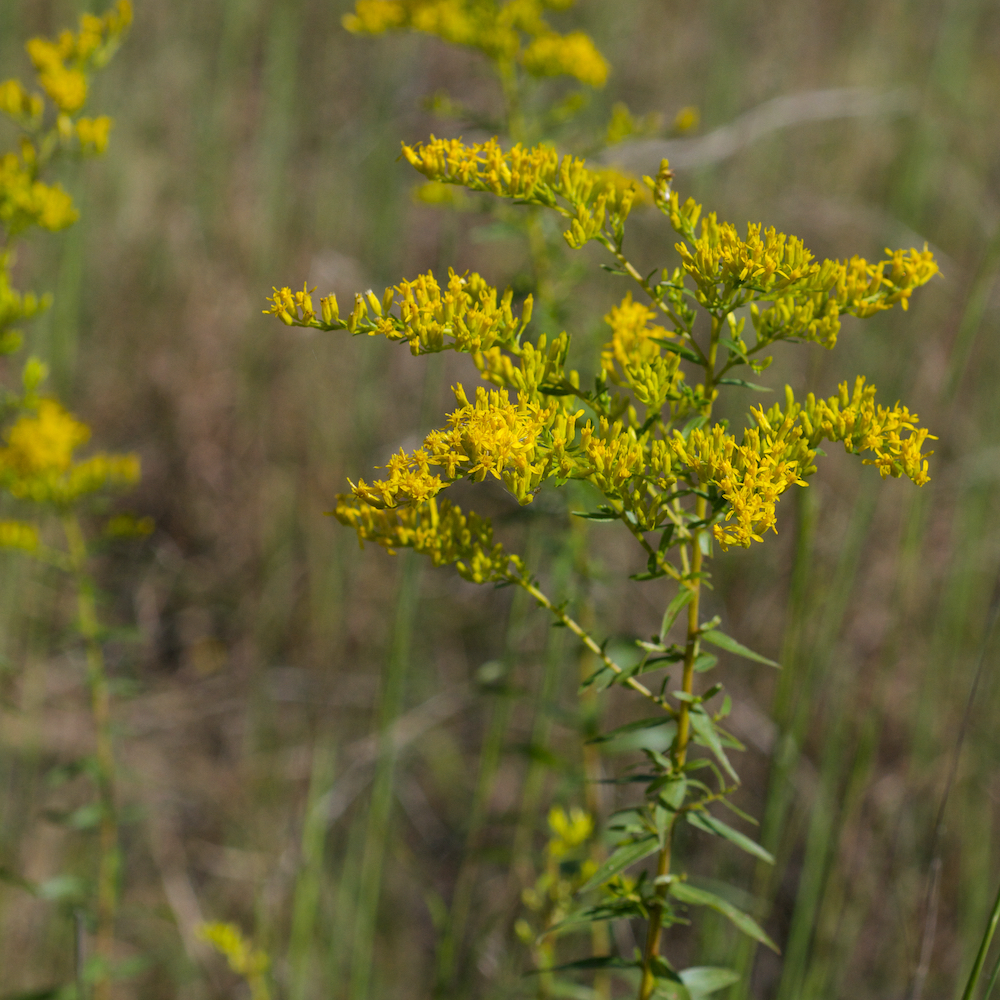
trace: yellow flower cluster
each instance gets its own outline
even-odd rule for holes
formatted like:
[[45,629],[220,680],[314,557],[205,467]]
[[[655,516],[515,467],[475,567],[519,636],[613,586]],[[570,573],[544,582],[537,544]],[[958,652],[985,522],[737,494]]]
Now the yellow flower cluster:
[[438,139],[431,135],[429,143],[412,146],[403,143],[403,155],[413,167],[433,181],[452,184],[554,209],[570,221],[570,227],[563,235],[570,247],[578,248],[594,238],[607,240],[620,231],[635,201],[639,187],[615,172],[590,170],[582,159],[567,155],[561,157],[554,148],[544,145],[526,148],[518,144],[505,153],[496,138],[483,143],[467,145],[460,139]]
[[264,951],[254,948],[252,944],[244,938],[239,928],[233,924],[218,922],[201,924],[197,929],[198,937],[211,945],[225,957],[231,969],[246,980],[251,988],[251,1000],[267,1000],[269,993],[265,977],[270,964],[269,958]]
[[566,856],[590,840],[594,832],[593,816],[578,807],[571,808],[568,814],[561,806],[556,805],[551,808],[548,817],[548,822],[551,834],[546,850],[550,856],[557,859]]
[[390,510],[376,508],[351,495],[338,495],[334,514],[341,523],[356,530],[360,542],[373,541],[393,554],[397,549],[409,548],[428,556],[436,566],[453,564],[464,579],[474,583],[509,582],[524,570],[518,557],[507,554],[501,544],[493,541],[491,524],[474,513],[464,514],[460,508],[445,499],[439,503],[432,498],[421,504]]
[[761,541],[763,532],[776,529],[775,505],[783,492],[792,484],[807,485],[801,477],[811,471],[812,452],[803,442],[803,431],[790,417],[773,427],[758,418],[759,427],[747,429],[741,444],[718,423],[708,430],[694,429],[686,440],[676,431],[672,444],[678,457],[702,484],[712,483],[720,490],[727,504],[724,522],[713,525],[713,533],[723,549],[732,545],[749,546],[751,541]]
[[89,440],[90,429],[71,415],[56,400],[44,398],[37,401],[36,413],[22,415],[5,433],[6,445],[0,448],[0,484],[16,498],[63,507],[70,505],[82,496],[108,487],[134,485],[141,475],[138,456],[99,454],[80,461],[74,461],[74,451]]
[[48,295],[40,298],[31,292],[22,293],[10,286],[9,278],[10,254],[0,254],[0,354],[12,353],[20,348],[22,340],[20,332],[14,329],[14,325],[32,317],[47,307],[51,301]]
[[[524,943],[535,947],[547,930],[564,919],[573,907],[575,894],[597,871],[597,863],[586,855],[586,849],[594,834],[594,823],[591,815],[576,806],[567,813],[561,806],[553,806],[548,815],[550,836],[546,848],[548,862],[545,869],[532,886],[526,887],[522,893],[522,901],[540,925],[534,928],[523,917],[516,922],[515,931]],[[578,864],[565,864],[576,859]],[[552,947],[548,945],[542,945],[543,950]]]
[[[644,178],[657,203],[683,241],[676,245],[685,272],[695,281],[697,301],[710,311],[731,310],[749,303],[759,345],[790,338],[808,340],[832,349],[840,329],[840,317],[845,314],[865,318],[899,303],[905,310],[913,290],[927,283],[939,270],[930,250],[886,251],[890,258],[873,264],[858,256],[846,261],[828,260],[817,262],[800,239],[750,223],[744,240],[732,224],[718,222],[715,212],[702,219],[700,235],[695,228],[701,215],[701,205],[689,198],[682,204],[670,185],[673,176],[665,160],[656,179]],[[771,307],[761,310],[758,301],[772,302]]]
[[21,126],[27,128],[36,127],[44,111],[44,100],[41,95],[29,93],[24,87],[19,80],[11,79],[0,83],[0,112],[6,114]]
[[88,88],[87,70],[104,65],[112,55],[132,20],[132,9],[129,0],[119,0],[116,8],[102,17],[86,14],[81,16],[79,30],[76,34],[69,31],[62,32],[57,39],[32,38],[26,47],[37,74],[39,85],[60,112],[71,115],[80,110],[86,101]]
[[628,368],[652,361],[662,355],[662,349],[657,339],[674,338],[674,333],[651,322],[657,315],[653,309],[641,303],[633,301],[632,294],[628,293],[623,301],[612,309],[603,319],[611,328],[613,338],[602,347],[601,366],[607,377],[616,384],[622,384]]
[[493,0],[357,0],[354,13],[344,16],[343,25],[352,32],[376,35],[392,30],[409,29],[437,36],[450,43],[475,48],[496,62],[505,64],[518,63],[531,75],[542,77],[566,75],[594,88],[604,87],[610,67],[589,36],[581,32],[558,34],[543,17],[544,7],[569,7],[573,1],[557,3],[536,0],[509,0],[501,4]]
[[33,525],[25,522],[4,520],[0,522],[0,549],[18,549],[34,553],[39,548],[40,542],[37,528]]
[[839,385],[839,395],[825,400],[817,400],[810,393],[798,417],[812,446],[822,439],[843,442],[848,451],[855,454],[874,453],[874,458],[863,458],[864,464],[876,465],[882,478],[905,476],[919,486],[929,481],[928,465],[923,448],[926,441],[933,438],[928,429],[917,427],[918,416],[898,403],[891,408],[875,404],[875,386],[865,385],[865,376],[858,376],[851,395],[846,382]]
[[864,464],[876,465],[883,478],[905,476],[919,486],[929,481],[925,443],[931,436],[926,428],[917,427],[918,417],[903,406],[884,407],[875,403],[875,391],[860,375],[851,394],[846,383],[839,385],[839,394],[824,400],[809,394],[803,404],[795,402],[791,388],[786,386],[786,407],[757,408],[750,411],[757,426],[746,429],[741,445],[722,425],[692,430],[686,440],[676,431],[671,442],[675,456],[703,484],[714,484],[726,500],[725,516],[712,530],[723,549],[731,545],[748,546],[751,541],[760,541],[764,531],[775,528],[775,505],[783,492],[792,484],[805,485],[804,478],[816,471],[813,463],[818,445],[824,440],[843,443],[847,452],[875,457],[863,457]]
[[[554,402],[544,407],[521,394],[514,404],[506,392],[477,389],[475,402],[470,402],[461,384],[453,388],[460,407],[449,415],[449,428],[430,432],[420,448],[409,454],[402,451],[392,457],[386,468],[389,476],[370,485],[361,480],[351,488],[356,496],[376,508],[391,508],[428,500],[461,476],[480,482],[489,475],[501,481],[520,504],[530,503],[537,488],[551,475],[569,476],[575,466],[568,450],[576,435],[575,424],[582,411],[570,413]],[[443,477],[431,472],[431,467],[443,468]]]
[[34,148],[26,141],[22,146],[22,156],[9,152],[0,157],[0,221],[11,235],[16,235],[32,225],[51,231],[58,231],[74,223],[79,218],[70,196],[59,184],[48,185],[36,178],[34,166]]
[[[326,330],[346,329],[353,334],[383,335],[389,340],[408,343],[414,356],[450,349],[473,354],[488,350],[495,344],[515,342],[531,319],[532,301],[530,296],[524,301],[521,318],[515,318],[511,308],[513,293],[509,288],[502,296],[477,273],[459,275],[450,269],[448,283],[443,289],[431,272],[386,290],[381,299],[369,291],[366,296],[356,295],[354,310],[342,320],[335,294],[320,299],[321,314],[317,316],[309,288],[294,293],[288,288],[274,288],[266,314],[275,315],[288,325],[303,326]],[[396,294],[400,296],[397,316],[391,314]]]

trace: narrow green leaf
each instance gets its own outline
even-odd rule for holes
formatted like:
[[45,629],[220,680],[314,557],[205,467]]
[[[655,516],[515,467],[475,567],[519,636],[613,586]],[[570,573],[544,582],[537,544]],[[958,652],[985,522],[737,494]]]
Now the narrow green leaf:
[[586,741],[589,744],[594,744],[608,742],[626,734],[645,729],[655,728],[673,723],[669,716],[663,714],[638,720],[622,725],[607,733],[592,738]]
[[735,340],[725,336],[720,336],[718,341],[722,344],[733,354],[741,359],[745,362],[748,360],[746,352],[737,344]]
[[658,978],[656,987],[652,995],[655,1000],[693,1000],[693,996],[682,980],[678,977],[677,981]]
[[757,653],[720,631],[713,629],[702,633],[701,639],[741,657],[780,669],[780,664]]
[[738,776],[728,759],[721,743],[713,722],[699,707],[689,713],[690,720],[692,728],[697,735],[712,752],[734,781],[739,781]]
[[721,378],[717,384],[724,385],[732,385],[747,388],[759,392],[773,392],[771,388],[759,385],[737,378]]
[[694,887],[685,882],[675,881],[670,884],[669,893],[679,901],[690,905],[707,906],[729,919],[739,930],[780,954],[780,950],[754,919],[724,899],[708,891]]
[[739,981],[741,975],[733,970],[716,967],[692,967],[680,972],[679,976],[695,1000],[700,997],[705,996],[727,987]]
[[686,587],[682,587],[668,605],[663,616],[659,634],[661,643],[663,642],[677,618],[683,608],[690,603],[694,596],[694,591]]
[[635,863],[655,852],[659,847],[659,840],[654,834],[618,848],[611,855],[599,868],[595,873],[580,889],[581,894],[599,886]]
[[685,813],[687,821],[693,826],[706,832],[725,838],[746,852],[757,857],[770,865],[775,863],[773,856],[758,843],[732,827],[708,813],[703,811]]
[[595,512],[591,512],[573,511],[571,515],[584,519],[595,521],[606,521],[604,522],[616,521],[620,519],[620,515],[610,507],[602,506]]
[[702,360],[696,352],[682,343],[661,338],[653,337],[649,339],[660,345],[668,351],[675,353],[688,360],[697,364],[701,364]]
[[712,654],[701,653],[694,661],[693,668],[696,672],[705,672],[712,669],[718,663],[718,658]]
[[598,956],[578,960],[539,971],[554,972],[573,970],[597,970],[609,968],[637,968],[639,963],[634,960],[628,960],[618,956]]

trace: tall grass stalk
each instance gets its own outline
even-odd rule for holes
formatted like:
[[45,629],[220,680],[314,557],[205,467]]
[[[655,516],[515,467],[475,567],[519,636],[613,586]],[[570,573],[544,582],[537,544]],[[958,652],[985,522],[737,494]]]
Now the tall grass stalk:
[[[985,930],[966,985],[962,995],[962,1000],[973,1000],[997,925],[1000,921],[1000,889],[989,916]],[[988,997],[998,972],[994,970],[985,995]],[[996,967],[1000,970],[1000,958]]]
[[332,742],[327,738],[320,738],[314,748],[309,787],[300,843],[300,866],[293,897],[291,927],[288,951],[288,962],[290,975],[289,1000],[305,1000],[315,992],[311,987],[318,973],[315,936],[317,918],[319,914],[325,867],[324,851],[328,824],[320,806],[323,796],[328,792],[333,780],[336,755]]
[[372,995],[376,922],[382,893],[382,869],[391,832],[391,817],[398,752],[390,739],[385,739],[392,723],[401,713],[404,704],[407,676],[412,659],[412,639],[419,594],[420,568],[415,556],[404,554],[392,632],[380,696],[378,722],[383,742],[375,772],[367,820],[355,913],[349,995],[351,1000],[367,1000]]

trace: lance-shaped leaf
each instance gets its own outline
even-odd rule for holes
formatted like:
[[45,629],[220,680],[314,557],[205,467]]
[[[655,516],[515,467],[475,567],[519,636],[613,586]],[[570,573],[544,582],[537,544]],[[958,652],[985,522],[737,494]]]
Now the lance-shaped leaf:
[[687,821],[690,825],[709,833],[725,838],[746,852],[757,857],[769,864],[774,864],[774,858],[765,848],[742,833],[708,813],[703,811],[685,813]]
[[725,916],[742,932],[780,954],[778,947],[754,919],[721,897],[702,889],[697,888],[681,881],[672,881],[669,890],[671,895],[679,901],[691,905],[706,906]]
[[692,728],[701,741],[709,748],[734,781],[739,781],[738,775],[728,760],[713,722],[703,711],[700,706],[696,706],[691,710],[689,718]]
[[586,741],[589,744],[603,743],[611,741],[628,734],[645,729],[656,728],[666,725],[675,725],[672,719],[665,715],[661,715],[633,721],[618,727],[604,734],[592,738]]
[[739,981],[740,977],[738,973],[733,970],[719,967],[692,967],[680,972],[679,976],[694,1000],[725,988]]
[[662,620],[659,634],[660,642],[665,642],[666,637],[680,612],[694,598],[694,590],[684,586],[672,600],[665,611]]
[[617,848],[586,883],[582,886],[579,892],[586,892],[599,886],[624,870],[653,853],[659,848],[659,839],[655,834]]
[[731,637],[715,629],[702,633],[701,639],[741,657],[780,669],[780,664],[757,653],[740,643]]
[[772,392],[773,390],[768,387],[755,384],[739,378],[723,378],[718,381],[718,385],[731,385],[738,386],[761,392]]

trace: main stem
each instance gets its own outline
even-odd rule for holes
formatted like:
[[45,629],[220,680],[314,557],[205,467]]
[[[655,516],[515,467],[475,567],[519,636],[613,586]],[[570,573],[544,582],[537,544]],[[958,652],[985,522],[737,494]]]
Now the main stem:
[[110,1000],[118,872],[118,828],[115,785],[115,768],[111,728],[110,695],[100,635],[93,582],[87,572],[87,546],[77,516],[71,513],[62,518],[67,542],[71,569],[77,592],[78,627],[85,644],[88,683],[96,744],[96,773],[100,810],[97,900],[96,954],[99,960],[93,991],[93,1000]]
[[[694,593],[688,605],[687,632],[683,665],[682,690],[689,695],[693,693],[694,665],[699,652],[700,640],[700,597],[701,575],[704,556],[702,542],[705,529],[700,526],[694,531],[691,542],[690,571],[688,585]],[[663,882],[656,888],[659,904],[651,910],[645,944],[641,979],[638,1000],[650,1000],[656,985],[653,963],[659,957],[663,915],[668,889],[667,883]],[[677,735],[672,758],[675,772],[683,772],[690,739],[690,710],[688,700],[683,700],[677,718]],[[718,341],[722,320],[713,316],[710,345],[704,367],[707,404],[706,421],[711,415]],[[664,841],[657,858],[657,879],[669,875],[673,835],[677,816],[674,812],[665,834]],[[704,522],[707,511],[706,498],[698,496],[695,507],[696,521]]]

